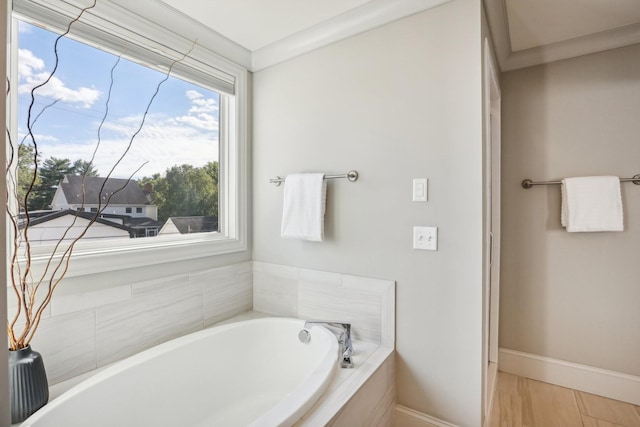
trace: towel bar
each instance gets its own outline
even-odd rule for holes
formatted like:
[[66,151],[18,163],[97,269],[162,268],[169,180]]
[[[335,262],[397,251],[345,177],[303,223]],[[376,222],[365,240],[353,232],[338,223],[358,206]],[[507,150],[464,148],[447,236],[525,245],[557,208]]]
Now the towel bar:
[[[359,173],[355,170],[351,170],[345,174],[331,175],[325,175],[324,178],[329,179],[345,178],[352,182],[357,181],[359,177]],[[274,177],[276,178],[270,178],[269,182],[274,184],[279,187],[286,179],[279,176]]]
[[[535,185],[549,185],[560,184],[563,182],[558,180],[554,181],[543,181],[535,182],[529,179],[524,179],[521,184],[523,188],[528,189],[532,188]],[[620,178],[620,182],[631,182],[636,185],[640,185],[640,174],[636,174],[631,178]]]

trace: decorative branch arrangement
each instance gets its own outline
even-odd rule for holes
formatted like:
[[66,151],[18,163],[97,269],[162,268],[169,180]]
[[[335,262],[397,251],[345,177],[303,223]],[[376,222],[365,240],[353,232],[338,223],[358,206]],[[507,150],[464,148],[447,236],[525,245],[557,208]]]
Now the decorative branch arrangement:
[[[44,311],[51,301],[55,290],[67,273],[75,246],[84,236],[109,205],[112,197],[123,190],[131,181],[133,177],[147,162],[143,163],[130,174],[125,183],[114,191],[104,192],[105,186],[117,167],[129,152],[137,136],[142,130],[150,108],[161,87],[168,79],[175,64],[183,60],[192,50],[172,62],[163,80],[158,83],[153,94],[150,98],[137,128],[129,138],[126,147],[107,174],[99,192],[97,211],[92,213],[90,220],[84,225],[76,228],[76,223],[85,204],[85,178],[94,163],[102,138],[102,128],[109,114],[109,105],[114,84],[114,73],[120,61],[120,56],[111,69],[109,86],[104,113],[97,130],[97,139],[92,157],[82,175],[82,203],[76,212],[70,225],[65,228],[61,237],[54,243],[46,257],[43,270],[34,276],[32,248],[28,232],[31,226],[32,218],[27,208],[29,199],[33,196],[38,174],[38,141],[32,129],[39,117],[60,100],[57,100],[43,107],[36,116],[34,110],[36,91],[49,83],[54,76],[59,65],[58,42],[69,33],[73,24],[80,20],[83,14],[96,6],[97,0],[93,0],[93,4],[81,10],[77,17],[68,24],[66,31],[56,38],[54,45],[55,63],[53,69],[45,80],[31,89],[31,100],[27,112],[27,134],[19,145],[28,144],[32,149],[31,175],[23,195],[18,190],[17,167],[18,157],[9,130],[7,136],[11,149],[6,169],[8,203],[6,210],[10,225],[10,241],[9,274],[12,290],[18,303],[15,315],[7,323],[7,331],[9,339],[9,349],[13,351],[28,347],[39,327]],[[67,239],[72,230],[80,230],[78,236]],[[7,95],[11,89],[10,82],[7,82]],[[43,293],[43,298],[38,297],[38,292]]]

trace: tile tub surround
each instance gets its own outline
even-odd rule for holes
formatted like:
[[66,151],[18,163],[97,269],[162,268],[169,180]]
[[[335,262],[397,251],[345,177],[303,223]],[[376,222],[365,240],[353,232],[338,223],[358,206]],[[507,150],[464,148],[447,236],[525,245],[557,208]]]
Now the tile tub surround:
[[296,423],[293,427],[319,427],[328,426],[335,427],[360,426],[393,427],[394,421],[396,398],[395,375],[395,353],[392,349],[363,341],[354,341],[356,352],[354,359],[355,369],[342,369],[338,370],[331,384],[320,399],[302,419]]
[[273,315],[313,320],[323,320],[344,321],[352,324],[352,332],[354,339],[372,342],[388,348],[395,348],[395,282],[391,281],[298,268],[253,261],[253,310]]
[[[325,393],[311,410],[297,423],[296,427],[359,425],[392,426],[395,403],[395,282],[257,262],[245,262],[215,269],[105,289],[89,293],[77,293],[53,299],[50,316],[42,322],[49,330],[33,343],[52,359],[47,367],[50,380],[52,399],[112,363],[161,342],[213,325],[266,316],[279,316],[352,322],[356,369],[340,369]],[[80,355],[74,354],[72,345],[59,346],[61,340],[74,340],[75,335],[87,349]],[[172,322],[166,322],[168,317],[181,325],[163,332]],[[175,304],[186,310],[179,313],[173,310]],[[122,336],[127,345],[119,345],[117,337]],[[138,346],[131,336],[144,339]],[[369,418],[361,418],[364,410]]]
[[[394,425],[395,394],[395,354],[392,348],[385,347],[375,343],[357,340],[353,342],[356,353],[354,357],[355,369],[338,369],[327,389],[316,403],[293,427],[315,427],[330,426],[334,427],[351,426],[359,426],[366,427],[374,425],[380,427],[390,427]],[[54,399],[77,384],[102,370],[105,366],[54,385],[50,387],[50,400]],[[224,324],[269,316],[269,314],[253,311],[248,311],[220,322],[212,327]]]
[[340,369],[326,392],[311,410],[297,423],[294,427],[394,426],[396,389],[395,383],[395,282],[349,275],[304,269],[253,261],[253,302],[254,310],[278,316],[289,316],[304,319],[345,321],[352,324],[355,354],[354,359],[355,369]]
[[[86,292],[77,292],[70,294],[55,294],[32,344],[43,356],[50,386],[104,366],[158,344],[203,328],[252,309],[252,262],[243,262],[238,264],[148,281],[142,281]],[[16,308],[9,307],[10,313]]]

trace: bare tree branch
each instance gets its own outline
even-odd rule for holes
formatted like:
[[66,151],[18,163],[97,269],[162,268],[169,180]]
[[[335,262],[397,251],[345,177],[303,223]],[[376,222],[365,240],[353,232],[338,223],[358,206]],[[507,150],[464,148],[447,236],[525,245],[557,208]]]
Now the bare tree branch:
[[[60,39],[69,33],[73,24],[79,20],[86,11],[96,6],[97,0],[91,5],[81,10],[76,18],[69,23],[65,32],[56,38],[54,45],[55,65],[45,81],[35,86],[30,92],[31,100],[27,112],[27,124],[28,134],[23,138],[22,143],[29,137],[34,150],[32,175],[24,197],[24,220],[20,220],[20,210],[13,212],[8,204],[7,211],[10,220],[13,242],[10,260],[10,276],[14,293],[18,301],[17,312],[7,326],[10,348],[14,350],[25,347],[31,342],[40,324],[44,311],[51,301],[54,292],[67,273],[76,244],[86,235],[90,228],[102,215],[114,196],[125,189],[147,161],[129,175],[124,184],[108,194],[104,194],[106,185],[116,169],[129,153],[136,138],[142,130],[151,107],[162,86],[169,78],[175,64],[185,59],[194,48],[195,44],[181,57],[172,62],[165,76],[156,86],[155,91],[149,100],[139,124],[119,158],[115,161],[104,180],[98,194],[98,209],[85,225],[80,227],[80,232],[67,243],[67,235],[74,229],[86,202],[85,183],[87,168],[82,175],[82,202],[71,223],[56,242],[45,262],[42,274],[35,281],[32,275],[32,249],[28,231],[32,222],[27,207],[29,196],[33,193],[38,174],[38,145],[33,129],[39,117],[60,100],[57,100],[43,108],[38,115],[33,116],[36,91],[50,82],[59,66],[58,45]],[[109,108],[114,81],[114,74],[121,58],[120,56],[111,69],[111,77],[106,104],[105,112],[98,127],[96,144],[89,165],[94,163],[102,138],[102,128],[109,114]],[[9,132],[8,135],[12,151],[7,166],[7,174],[12,190],[17,198],[17,180],[14,173],[16,160],[16,156]],[[46,290],[43,301],[37,302],[37,294],[41,287]],[[16,331],[21,320],[25,322],[20,327],[20,332]],[[7,80],[8,92],[11,84]],[[106,199],[103,205],[103,195]]]

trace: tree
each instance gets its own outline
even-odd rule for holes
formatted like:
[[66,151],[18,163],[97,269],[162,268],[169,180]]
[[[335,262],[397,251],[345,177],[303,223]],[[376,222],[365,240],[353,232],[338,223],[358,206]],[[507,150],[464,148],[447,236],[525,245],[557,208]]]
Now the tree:
[[208,162],[203,168],[208,175],[212,178],[216,187],[218,187],[219,179],[219,166],[218,162]]
[[72,168],[73,174],[83,176],[81,175],[95,177],[99,176],[98,172],[92,163],[88,161],[82,160],[76,160],[73,164]]
[[61,180],[68,174],[73,174],[74,170],[70,160],[51,157],[44,161],[39,169],[39,183],[34,189],[28,204],[29,211],[38,210],[50,209],[56,189]]
[[[33,147],[28,145],[20,144],[18,147],[17,175],[17,183],[15,183],[17,188],[18,202],[21,211],[25,211],[24,200],[34,175],[34,156],[35,152]],[[33,186],[39,185],[40,181],[39,175],[37,176]]]
[[218,216],[218,162],[209,162],[208,164],[200,168],[185,164],[180,166],[175,165],[167,170],[164,177],[156,174],[150,178],[142,178],[141,185],[148,183],[153,184],[152,202],[158,206],[158,219],[165,222],[169,217],[182,216]]
[[[91,162],[79,159],[71,163],[71,160],[53,157],[49,157],[39,167],[36,176],[36,180],[27,205],[30,211],[39,210],[45,210],[50,208],[57,187],[65,175],[74,175],[99,176],[97,171]],[[17,174],[18,180],[17,184],[18,190],[20,207],[24,211],[24,197],[33,178],[34,168],[34,148],[28,145],[22,144],[19,145],[18,168]]]

